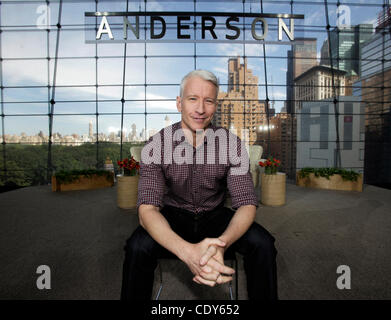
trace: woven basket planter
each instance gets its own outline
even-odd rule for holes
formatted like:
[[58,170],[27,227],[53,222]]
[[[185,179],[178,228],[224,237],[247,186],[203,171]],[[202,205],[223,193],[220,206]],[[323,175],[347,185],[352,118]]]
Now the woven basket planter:
[[277,172],[277,174],[268,174],[262,173],[261,180],[262,178],[261,187],[261,203],[268,206],[280,206],[285,205],[286,201],[286,174],[284,173]]
[[296,185],[304,187],[307,187],[321,189],[337,190],[344,191],[355,191],[362,192],[363,184],[363,177],[361,173],[357,180],[358,181],[351,181],[342,179],[341,175],[337,174],[332,175],[328,179],[324,177],[315,177],[314,173],[310,173],[308,177],[301,178],[297,172],[296,179]]
[[132,209],[136,207],[137,201],[138,188],[139,176],[138,175],[134,176],[117,176],[117,204],[119,208],[126,209]]

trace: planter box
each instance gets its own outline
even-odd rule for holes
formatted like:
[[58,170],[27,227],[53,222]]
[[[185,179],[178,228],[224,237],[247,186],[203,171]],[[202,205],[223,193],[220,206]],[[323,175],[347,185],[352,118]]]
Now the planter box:
[[351,191],[355,191],[362,192],[363,182],[363,178],[361,173],[357,180],[358,181],[347,181],[342,179],[341,175],[335,174],[329,177],[329,179],[322,177],[317,177],[311,172],[308,177],[304,178],[300,178],[298,172],[296,175],[296,185],[304,187],[308,187],[313,188],[334,190]]
[[111,179],[108,179],[106,175],[100,175],[94,174],[88,177],[86,176],[80,175],[78,179],[70,183],[59,183],[54,175],[52,178],[52,191],[56,191],[59,192],[63,191],[84,190],[96,189],[100,188],[111,187],[114,185],[114,175],[112,175]]
[[133,176],[123,176],[119,175],[117,178],[117,204],[119,208],[126,209],[131,209],[136,208],[137,203],[138,189],[139,175]]
[[284,173],[277,172],[277,174],[268,174],[262,173],[261,177],[262,181],[261,186],[261,203],[268,206],[281,206],[285,205],[286,199],[286,174]]

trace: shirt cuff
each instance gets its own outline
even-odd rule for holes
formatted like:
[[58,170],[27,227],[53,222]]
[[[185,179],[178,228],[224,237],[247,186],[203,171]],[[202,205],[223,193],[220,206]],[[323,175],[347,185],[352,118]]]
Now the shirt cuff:
[[232,199],[232,208],[235,210],[237,210],[239,207],[247,205],[254,205],[257,209],[259,206],[259,204],[257,200],[255,199],[241,199],[238,201],[234,201],[236,200]]

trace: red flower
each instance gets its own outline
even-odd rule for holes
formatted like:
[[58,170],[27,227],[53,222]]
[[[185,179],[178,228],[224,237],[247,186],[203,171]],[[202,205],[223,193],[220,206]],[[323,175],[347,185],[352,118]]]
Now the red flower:
[[259,164],[262,167],[278,167],[281,163],[281,161],[271,156],[266,160],[264,161],[260,161]]
[[124,169],[124,174],[127,175],[136,175],[138,172],[140,168],[139,162],[137,162],[131,155],[130,159],[128,158],[123,159],[122,161],[117,161],[118,166],[123,169]]

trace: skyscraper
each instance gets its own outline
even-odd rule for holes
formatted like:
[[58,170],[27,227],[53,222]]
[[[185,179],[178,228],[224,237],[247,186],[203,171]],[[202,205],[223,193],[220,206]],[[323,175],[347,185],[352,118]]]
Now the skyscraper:
[[286,88],[287,106],[287,110],[288,114],[295,113],[295,103],[294,99],[295,95],[294,79],[308,70],[317,64],[317,51],[316,38],[296,38],[295,42],[292,46],[292,49],[288,51],[287,64]]
[[329,49],[330,51],[329,45],[329,41],[327,38],[323,43],[321,50],[320,65],[323,65],[330,66],[330,56]]
[[134,122],[131,126],[131,132],[129,134],[130,137],[129,138],[130,141],[136,141],[138,140],[137,133],[137,128],[135,123]]
[[[360,67],[360,58],[363,44],[371,37],[373,26],[372,24],[361,24],[352,27],[334,28],[330,33],[330,47],[332,60],[331,62],[334,68],[347,72],[347,76],[360,76],[361,72]],[[325,65],[330,65],[329,52],[322,47],[321,56],[321,61],[323,61]]]
[[253,145],[257,138],[257,128],[266,121],[265,103],[258,99],[258,77],[252,74],[252,70],[248,69],[246,58],[242,64],[239,57],[228,59],[228,92],[220,91],[218,95],[218,104],[216,113],[213,120],[215,125],[224,127],[231,130],[244,140],[247,137],[242,137],[242,129],[249,129],[249,144]]
[[165,122],[164,127],[167,127],[171,125],[171,119],[166,115],[165,119],[164,120]]
[[391,133],[390,129],[391,111],[391,105],[390,101],[391,91],[391,35],[388,31],[391,25],[391,11],[388,9],[380,12],[376,31],[367,42],[363,45],[361,52],[361,76],[360,81],[355,84],[359,90],[361,95],[362,101],[365,106],[365,183],[388,187],[388,189],[391,185]]
[[293,71],[293,79],[294,79],[308,70],[314,66],[318,64],[317,61],[317,38],[296,38],[295,43],[292,47]]
[[293,91],[293,84],[294,86],[293,77],[293,51],[288,49],[287,54],[287,63],[286,84],[286,111],[289,115],[290,114],[294,112],[294,108],[293,107],[294,103],[293,98],[294,98]]
[[346,72],[341,70],[333,69],[328,66],[315,66],[302,74],[298,77],[294,79],[296,89],[295,90],[296,113],[300,110],[304,101],[317,101],[334,97],[334,96],[345,96],[345,76]]
[[89,125],[89,137],[91,137],[92,139],[93,135],[93,122],[94,121],[90,120]]

